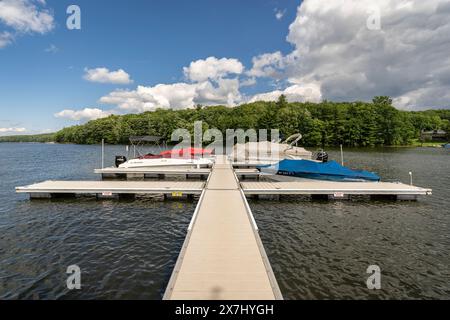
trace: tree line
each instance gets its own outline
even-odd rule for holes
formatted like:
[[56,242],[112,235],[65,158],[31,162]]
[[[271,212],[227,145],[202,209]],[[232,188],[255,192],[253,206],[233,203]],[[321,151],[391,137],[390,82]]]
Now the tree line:
[[3,136],[0,136],[0,142],[36,142],[40,143],[53,142],[55,141],[55,133],[45,133],[47,134],[26,135]]
[[54,134],[54,141],[61,143],[95,144],[104,139],[107,144],[128,144],[129,136],[153,135],[162,137],[169,142],[173,131],[178,128],[187,128],[193,133],[194,121],[203,121],[203,129],[219,129],[225,137],[226,129],[278,129],[283,136],[287,137],[295,133],[303,133],[302,144],[306,146],[337,146],[341,144],[352,147],[387,146],[409,145],[420,138],[420,131],[442,129],[450,133],[450,110],[432,110],[416,112],[398,110],[392,106],[392,100],[388,97],[375,97],[372,102],[337,102],[323,101],[319,103],[301,102],[288,103],[285,96],[280,96],[279,101],[271,102],[260,101],[241,105],[236,107],[216,106],[203,107],[199,105],[192,109],[177,110],[169,109],[160,109],[139,114],[115,115],[87,122],[86,124],[65,128]]

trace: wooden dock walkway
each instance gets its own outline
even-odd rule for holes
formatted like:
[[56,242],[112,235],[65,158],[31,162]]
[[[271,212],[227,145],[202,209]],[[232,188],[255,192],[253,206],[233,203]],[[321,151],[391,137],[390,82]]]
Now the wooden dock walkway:
[[241,300],[254,299],[283,299],[257,231],[257,227],[251,212],[232,167],[225,157],[219,157],[214,165],[191,221],[186,238],[165,293],[164,299],[180,300],[185,299],[237,299]]

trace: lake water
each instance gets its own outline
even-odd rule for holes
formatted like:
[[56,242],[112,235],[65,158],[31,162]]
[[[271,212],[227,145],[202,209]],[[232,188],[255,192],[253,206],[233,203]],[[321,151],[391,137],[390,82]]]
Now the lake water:
[[[29,201],[27,195],[15,194],[14,187],[51,179],[100,179],[92,170],[101,165],[100,146],[0,143],[1,164],[0,169],[0,299],[161,299],[183,242],[189,222],[196,205],[196,201],[163,201],[158,197],[147,197],[133,201],[81,199]],[[281,201],[257,200],[249,201],[260,230],[260,235],[285,299],[393,299],[450,298],[450,203],[449,199],[450,179],[450,150],[423,148],[385,148],[344,151],[347,165],[377,172],[386,180],[409,181],[408,171],[413,171],[414,184],[433,189],[433,195],[421,198],[416,202],[399,202],[362,200],[327,202],[308,201],[292,198]],[[70,291],[66,288],[66,267],[73,264],[80,266],[82,273],[82,289]],[[366,270],[369,265],[378,265],[381,269],[381,290],[368,290],[366,286]],[[124,146],[106,146],[107,166],[112,164],[114,154],[124,154]],[[331,158],[339,159],[339,152],[331,150]]]

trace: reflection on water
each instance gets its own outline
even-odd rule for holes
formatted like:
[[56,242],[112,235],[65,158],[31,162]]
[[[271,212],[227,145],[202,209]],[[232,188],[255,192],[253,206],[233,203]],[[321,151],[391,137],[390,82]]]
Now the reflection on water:
[[[99,179],[92,171],[94,167],[100,167],[100,146],[28,144],[0,144],[1,160],[9,166],[0,166],[0,298],[51,299],[111,299],[116,298],[161,299],[185,236],[186,230],[195,207],[195,202],[183,201],[162,201],[158,198],[148,197],[134,201],[98,201],[87,199],[29,201],[26,195],[15,194],[14,187],[48,179]],[[450,278],[448,249],[450,245],[450,226],[448,192],[450,186],[448,150],[424,149],[391,149],[346,151],[344,156],[349,166],[378,172],[384,179],[409,181],[408,171],[413,171],[414,184],[433,188],[433,196],[423,198],[418,202],[378,202],[361,201],[315,202],[303,201],[293,198],[282,201],[250,201],[267,252],[284,297],[288,299],[325,298],[450,298]],[[382,274],[382,290],[372,292],[366,288],[366,268],[372,264],[379,264]],[[73,264],[80,265],[82,290],[69,292],[66,287],[66,267]],[[112,164],[114,154],[124,154],[124,146],[106,147],[107,166]],[[339,153],[331,151],[331,158],[339,159]]]

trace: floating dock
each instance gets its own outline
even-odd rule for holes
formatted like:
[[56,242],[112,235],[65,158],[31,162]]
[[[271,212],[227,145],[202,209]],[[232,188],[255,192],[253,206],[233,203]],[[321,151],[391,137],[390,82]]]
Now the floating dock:
[[[281,182],[259,181],[247,181],[239,183],[243,193],[248,196],[271,195],[309,195],[315,198],[326,199],[345,199],[355,195],[366,195],[375,198],[382,198],[402,200],[415,200],[419,196],[431,195],[433,190],[400,183],[382,182],[341,182],[310,180],[303,181]],[[106,198],[110,196],[141,194],[190,195],[201,194],[205,186],[205,181],[166,181],[162,180],[154,181],[125,181],[105,180],[103,181],[47,181],[26,186],[16,188],[16,193],[29,193],[31,198],[47,198],[80,194],[91,194]],[[243,177],[259,177],[259,173],[251,169],[231,169],[233,177],[239,175]],[[217,174],[208,173],[208,177],[212,178],[212,185],[221,184]],[[161,174],[166,171],[157,171]],[[202,171],[211,169],[198,169]],[[176,172],[172,169],[169,173]]]
[[22,193],[29,193],[31,198],[49,198],[63,195],[90,194],[102,197],[111,197],[119,195],[150,194],[170,194],[174,196],[201,194],[204,187],[204,182],[198,181],[47,181],[22,187],[17,187],[15,192]]
[[147,178],[153,178],[164,179],[168,176],[183,176],[187,179],[190,177],[200,178],[206,180],[212,170],[208,168],[194,168],[172,167],[148,168],[125,168],[109,167],[107,168],[99,169],[95,169],[94,173],[102,175],[102,179],[111,179],[124,178],[130,180],[135,180],[139,179],[143,180]]
[[[347,199],[352,196],[367,195],[374,198],[383,198],[405,200],[415,200],[418,196],[431,194],[432,190],[400,183],[378,182],[341,182],[310,180],[302,180],[289,182],[239,181],[237,176],[258,178],[262,175],[248,163],[231,164],[225,156],[218,156],[212,169],[182,168],[135,169],[107,168],[94,170],[104,177],[124,177],[129,180],[77,181],[47,181],[16,188],[17,193],[28,193],[31,198],[48,198],[81,195],[94,195],[98,198],[132,197],[136,194],[161,194],[174,197],[201,195],[191,220],[184,243],[164,295],[164,299],[178,300],[205,299],[236,300],[263,300],[282,299],[281,293],[258,233],[258,228],[246,198],[255,196],[306,195],[319,199]],[[194,180],[182,181],[144,180],[149,176],[163,178],[167,175],[182,175],[203,178],[207,177],[207,181]]]
[[433,190],[418,187],[401,183],[379,182],[336,182],[332,181],[306,180],[305,181],[273,182],[241,182],[243,190],[246,195],[301,195],[322,196],[326,198],[334,199],[345,198],[351,195],[368,195],[374,197],[395,197],[400,200],[412,200],[421,195],[431,195]]
[[[163,167],[157,168],[126,168],[108,167],[101,169],[95,169],[93,173],[101,174],[103,179],[125,178],[130,180],[150,178],[156,178],[163,179],[167,176],[183,176],[187,179],[191,177],[195,177],[206,180],[212,169],[206,168]],[[242,169],[236,169],[235,172],[237,176],[248,177],[259,177],[260,173],[257,169],[247,168]]]
[[212,299],[229,300],[233,299],[246,300],[261,300],[283,299],[259,236],[256,224],[240,185],[230,163],[224,157],[217,160],[198,203],[188,229],[188,233],[177,261],[163,299],[179,300]]

